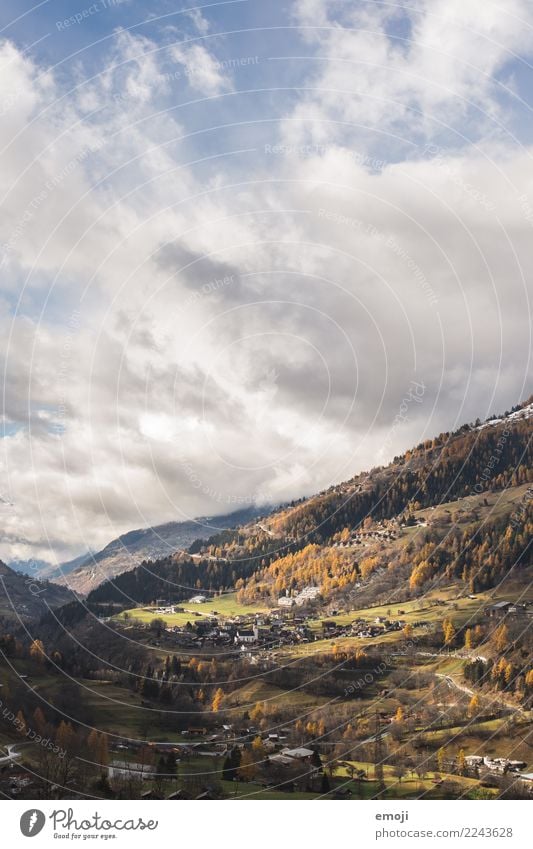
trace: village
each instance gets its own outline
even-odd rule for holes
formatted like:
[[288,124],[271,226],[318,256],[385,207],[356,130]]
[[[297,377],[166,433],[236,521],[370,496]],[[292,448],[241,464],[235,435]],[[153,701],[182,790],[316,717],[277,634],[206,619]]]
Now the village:
[[[205,595],[195,595],[185,604],[174,604],[159,598],[152,606],[141,608],[144,612],[148,611],[157,620],[161,616],[160,634],[156,646],[209,649],[230,649],[244,653],[253,650],[270,649],[309,643],[322,639],[331,639],[343,637],[374,638],[406,628],[408,622],[402,618],[405,612],[401,607],[397,612],[397,617],[377,616],[372,619],[362,618],[354,610],[354,618],[351,622],[340,624],[333,618],[318,618],[315,612],[307,607],[320,596],[320,587],[309,586],[292,595],[287,594],[278,598],[278,607],[261,613],[251,610],[247,613],[230,616],[220,615],[216,608],[205,614],[201,609],[209,601]],[[182,625],[176,625],[166,622],[166,618],[172,617],[178,614],[191,617]],[[410,627],[423,627],[428,624],[426,620],[420,619],[410,623]],[[128,621],[135,621],[135,610],[128,611]],[[335,617],[340,611],[330,608],[330,616]]]
[[[237,754],[237,761],[247,752],[260,753],[262,778],[256,775],[257,784],[266,787],[283,787],[285,792],[292,792],[296,788],[295,776],[304,776],[307,783],[332,770],[326,744],[319,746],[294,745],[291,729],[265,733],[252,724],[222,724],[213,728],[194,726],[181,732],[181,739],[175,742],[151,743],[148,747],[140,741],[122,740],[113,745],[108,769],[109,779],[131,779],[141,782],[153,782],[157,777],[164,758],[170,758],[177,768],[181,762],[189,766],[194,760],[211,759],[214,766],[205,768],[205,773],[216,772],[215,759],[226,759],[225,764]],[[491,758],[478,755],[467,755],[461,768],[461,773],[464,777],[478,780],[483,787],[498,788],[506,776],[518,781],[525,793],[533,794],[533,773],[524,772],[528,764],[524,761],[508,758]],[[371,781],[371,767],[353,767],[340,760],[337,767],[348,766],[348,773],[359,782]],[[366,741],[375,744],[377,737],[387,735],[386,726],[395,720],[387,717],[380,720],[380,732]],[[459,766],[451,760],[440,765],[451,776]],[[339,797],[353,794],[340,781],[336,792]],[[245,780],[236,772],[225,777],[237,782]],[[433,783],[438,786],[443,778],[436,778]],[[271,772],[276,781],[267,779]]]

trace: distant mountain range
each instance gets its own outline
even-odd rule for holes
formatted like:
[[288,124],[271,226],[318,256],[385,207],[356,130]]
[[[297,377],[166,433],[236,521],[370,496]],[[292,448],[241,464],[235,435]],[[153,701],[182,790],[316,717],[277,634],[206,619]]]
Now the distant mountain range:
[[[525,470],[530,464],[530,440],[533,405],[531,398],[499,417],[464,425],[452,434],[443,434],[416,447],[390,464],[356,476],[319,494],[284,507],[270,509],[251,507],[218,517],[204,517],[184,522],[171,522],[148,528],[133,530],[112,541],[100,551],[83,555],[57,567],[42,561],[16,561],[10,564],[13,570],[30,574],[69,588],[79,595],[87,595],[104,583],[136,568],[144,561],[159,561],[179,551],[185,551],[197,540],[210,538],[211,545],[195,547],[196,565],[204,554],[213,563],[218,534],[223,547],[227,541],[224,531],[242,528],[247,537],[259,535],[257,552],[243,551],[236,568],[246,579],[255,569],[254,555],[260,561],[270,548],[277,550],[280,540],[299,548],[303,541],[323,544],[346,527],[355,527],[368,514],[379,520],[394,517],[411,501],[425,507],[474,495],[491,487],[498,489],[527,481]],[[256,525],[257,518],[269,514],[265,524]]]
[[152,527],[130,531],[113,540],[100,551],[86,554],[55,567],[43,561],[17,561],[9,564],[13,570],[53,581],[54,584],[66,586],[75,592],[82,595],[87,594],[105,581],[110,580],[124,572],[133,569],[144,561],[161,558],[187,548],[198,538],[207,538],[222,530],[236,527],[254,520],[258,516],[265,513],[265,508],[248,507],[222,516],[212,517],[203,517],[183,522],[170,522]]
[[[268,516],[224,531],[191,548],[188,554],[161,558],[150,564],[121,574],[90,592],[87,604],[147,604],[159,598],[182,602],[199,586],[206,595],[236,589],[242,602],[270,605],[284,591],[294,592],[310,585],[320,586],[323,601],[337,608],[351,605],[354,596],[370,605],[389,598],[392,590],[405,594],[423,592],[435,582],[460,580],[473,593],[495,586],[513,569],[515,576],[531,561],[531,550],[522,542],[530,530],[533,406],[531,399],[507,413],[484,423],[465,424],[453,433],[443,433],[416,446],[387,465],[372,469],[316,495],[271,511]],[[412,535],[400,531],[404,528],[417,528],[416,545]]]
[[44,579],[54,580],[54,576],[65,575],[72,571],[86,561],[91,557],[92,552],[88,551],[71,560],[63,562],[57,566],[44,560],[32,558],[27,560],[14,560],[9,562],[8,566],[16,572]]

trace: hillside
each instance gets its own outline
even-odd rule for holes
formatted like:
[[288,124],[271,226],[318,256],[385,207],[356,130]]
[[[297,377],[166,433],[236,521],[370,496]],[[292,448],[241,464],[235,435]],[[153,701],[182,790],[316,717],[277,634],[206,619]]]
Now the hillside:
[[[88,596],[91,603],[111,602],[131,607],[160,598],[180,601],[200,590],[210,595],[237,589],[241,603],[276,604],[280,595],[295,595],[309,584],[321,590],[317,603],[341,602],[362,595],[377,599],[397,583],[405,594],[415,595],[443,577],[450,581],[460,579],[472,593],[495,585],[512,567],[530,561],[526,541],[531,527],[531,507],[528,488],[533,478],[531,459],[531,405],[528,401],[504,417],[483,424],[466,425],[454,434],[443,434],[407,452],[388,465],[360,475],[317,496],[272,512],[266,517],[214,535],[206,542],[196,541],[187,554],[165,556],[102,584]],[[498,545],[501,536],[506,545]]]
[[0,561],[0,618],[26,621],[38,619],[47,613],[50,608],[58,608],[72,601],[73,595],[69,589],[57,585],[45,580],[40,580],[34,577],[18,573]]
[[[98,769],[79,765],[146,757],[164,772],[153,788],[163,798],[172,790],[198,798],[207,785],[216,797],[313,798],[331,793],[340,798],[519,798],[528,793],[519,770],[531,772],[531,709],[533,705],[531,553],[533,534],[531,405],[523,405],[502,418],[470,425],[422,444],[385,466],[362,474],[325,492],[193,543],[189,549],[144,562],[91,590],[83,604],[75,599],[34,624],[31,639],[21,630],[0,634],[0,645],[12,664],[5,669],[11,711],[36,718],[53,740],[70,739],[68,797],[76,786],[99,796],[102,786]],[[140,796],[142,788],[124,784],[111,768],[106,793]],[[29,771],[42,766],[43,754],[38,747],[26,753]],[[15,732],[3,723],[5,739],[12,740]],[[67,732],[60,718],[65,714],[73,719]],[[15,675],[33,683],[29,693]],[[96,738],[86,727],[105,729]],[[153,761],[154,750],[169,759]]]
[[204,517],[185,522],[171,522],[147,528],[133,530],[112,541],[100,551],[86,556],[81,563],[74,561],[53,571],[46,572],[46,577],[82,595],[89,593],[103,582],[111,580],[122,573],[134,568],[145,560],[152,560],[166,557],[181,549],[187,549],[198,537],[205,537],[222,529],[231,528],[246,522],[259,514],[255,508],[247,508],[230,514],[214,517]]

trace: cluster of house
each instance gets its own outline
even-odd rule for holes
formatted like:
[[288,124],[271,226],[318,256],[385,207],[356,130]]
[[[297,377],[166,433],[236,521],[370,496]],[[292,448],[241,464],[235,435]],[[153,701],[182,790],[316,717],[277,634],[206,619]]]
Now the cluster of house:
[[33,776],[23,768],[15,771],[6,769],[2,771],[5,774],[0,774],[0,793],[6,798],[20,796],[23,798],[31,798],[30,791],[34,784]]
[[320,587],[314,586],[306,586],[299,592],[297,594],[291,595],[287,589],[286,594],[278,598],[278,606],[285,607],[302,606],[318,598],[320,594]]
[[[111,751],[119,757],[113,757],[108,767],[109,778],[137,778],[141,780],[153,780],[157,774],[155,765],[158,755],[173,753],[178,761],[182,758],[194,756],[195,757],[218,758],[226,756],[233,747],[245,748],[259,735],[262,740],[268,762],[283,767],[288,767],[297,763],[308,763],[316,756],[313,750],[303,746],[299,746],[294,748],[287,746],[288,737],[281,733],[273,733],[261,734],[255,726],[238,727],[231,724],[225,724],[210,730],[204,727],[191,727],[181,732],[182,737],[187,737],[187,741],[165,742],[145,744],[141,741],[125,739],[114,744]],[[129,760],[125,758],[125,752],[132,752],[137,760]],[[150,757],[146,757],[146,749],[153,753]]]
[[[322,628],[324,635],[328,638],[347,636],[354,636],[364,638],[371,638],[383,635],[384,633],[401,631],[407,623],[402,619],[391,619],[377,615],[373,621],[369,621],[362,618],[356,618],[349,624],[344,626],[338,625],[334,620],[324,620],[322,623]],[[421,620],[411,623],[415,627],[423,626],[427,624],[426,620]],[[405,611],[399,611],[400,615]]]
[[381,528],[369,531],[353,531],[348,540],[336,542],[332,546],[336,548],[348,548],[357,545],[365,545],[373,541],[389,542],[397,539],[397,534],[394,529],[387,527]]
[[[155,608],[150,611],[158,615],[169,615],[180,612],[184,612],[185,608],[175,603],[162,599],[157,599],[155,602]],[[199,594],[190,598],[187,603],[190,604],[200,605],[206,603],[209,599],[204,595]]]
[[526,762],[501,757],[499,758],[492,758],[475,755],[465,756],[465,763],[467,767],[472,770],[479,770],[483,768],[495,773],[505,774],[509,772],[518,773],[527,766]]
[[247,647],[268,648],[286,645],[294,645],[304,642],[310,642],[316,639],[316,634],[309,628],[306,617],[293,617],[289,620],[276,613],[268,615],[256,615],[252,617],[239,616],[221,621],[214,616],[204,617],[188,623],[184,626],[168,626],[166,632],[170,640],[176,645],[184,648],[205,647],[234,647],[245,651]]
[[465,757],[465,763],[468,770],[472,773],[478,775],[484,779],[489,775],[498,776],[506,775],[510,774],[522,783],[531,792],[533,792],[533,773],[525,773],[521,772],[527,767],[527,762],[500,757],[494,758],[473,755]]
[[[198,724],[192,724],[179,732],[180,740],[174,742],[160,741],[147,742],[132,738],[119,738],[110,745],[110,751],[116,753],[137,752],[147,748],[158,754],[167,754],[171,752],[177,755],[211,751],[213,755],[223,753],[235,746],[243,746],[253,742],[259,735],[267,752],[278,752],[286,748],[290,738],[282,727],[276,732],[262,732],[256,725],[245,720],[232,723],[226,723],[210,726]],[[313,754],[309,749],[309,757]],[[289,750],[282,752],[287,754]]]

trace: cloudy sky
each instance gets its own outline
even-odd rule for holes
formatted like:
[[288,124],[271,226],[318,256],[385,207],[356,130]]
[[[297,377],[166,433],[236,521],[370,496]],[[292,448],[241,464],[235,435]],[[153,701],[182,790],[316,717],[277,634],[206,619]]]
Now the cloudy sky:
[[102,545],[129,528],[228,511],[252,502],[280,501],[311,493],[388,459],[423,438],[511,406],[531,394],[530,283],[533,270],[532,4],[527,0],[412,0],[407,4],[358,0],[230,0],[193,7],[168,1],[3,0],[0,16],[0,309],[3,380],[0,557],[62,559]]

